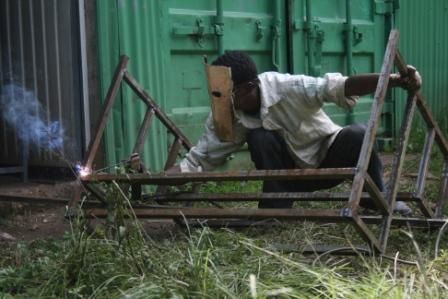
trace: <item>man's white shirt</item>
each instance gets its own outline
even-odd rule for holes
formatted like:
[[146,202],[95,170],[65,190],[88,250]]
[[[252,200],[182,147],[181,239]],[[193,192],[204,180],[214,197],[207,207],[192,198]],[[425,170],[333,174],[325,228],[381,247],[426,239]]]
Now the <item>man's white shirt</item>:
[[275,72],[266,72],[259,75],[260,83],[260,96],[261,104],[259,116],[251,116],[239,110],[234,111],[234,121],[233,126],[235,138],[233,142],[221,142],[215,134],[212,115],[208,116],[205,126],[205,131],[196,144],[181,162],[180,167],[182,172],[195,172],[203,170],[211,170],[225,162],[228,156],[240,148],[245,143],[248,130],[262,127],[267,130],[275,131],[282,136],[286,143],[290,153],[298,168],[317,168],[325,157],[328,150],[339,132],[342,128],[334,123],[322,109],[324,102],[332,102],[343,108],[352,108],[356,103],[358,97],[345,97],[344,91],[346,78],[339,73],[327,73],[321,78],[298,75],[283,74]]

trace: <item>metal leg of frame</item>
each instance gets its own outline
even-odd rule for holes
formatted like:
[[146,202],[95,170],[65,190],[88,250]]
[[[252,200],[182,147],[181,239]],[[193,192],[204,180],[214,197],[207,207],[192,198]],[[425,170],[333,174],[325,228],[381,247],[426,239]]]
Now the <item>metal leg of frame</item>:
[[87,151],[85,160],[83,164],[87,169],[92,169],[92,165],[100,144],[107,123],[108,117],[112,108],[115,98],[120,86],[129,58],[123,55],[120,59],[120,61],[116,69],[110,86],[106,96],[103,111],[95,131],[95,134],[91,140]]
[[357,170],[353,182],[349,201],[346,208],[348,210],[354,215],[353,219],[356,227],[368,244],[373,246],[376,250],[380,250],[378,241],[370,232],[363,222],[357,219],[356,215],[365,181],[368,165],[371,155],[383,104],[395,55],[399,36],[398,31],[393,30],[390,34],[381,71],[381,73],[376,90],[370,116],[359,157],[357,165]]
[[135,145],[134,145],[132,153],[136,153],[141,154],[147,134],[151,124],[151,121],[155,113],[156,112],[152,109],[148,107],[148,108],[145,114],[144,119],[139,130],[137,139]]
[[[396,197],[398,190],[399,179],[400,179],[406,151],[406,149],[410,133],[413,118],[416,105],[416,98],[414,94],[409,94],[405,111],[405,116],[402,122],[397,150],[396,150],[394,155],[395,157],[393,163],[387,190],[386,191],[386,199],[390,206],[392,211],[396,201]],[[391,215],[385,218],[382,226],[381,227],[381,235],[382,249],[385,250],[387,245],[387,240],[389,235],[391,220]]]
[[441,178],[439,196],[435,214],[437,218],[439,218],[443,217],[443,212],[446,205],[446,201],[448,200],[448,160],[445,160]]
[[431,150],[434,142],[435,132],[433,128],[430,128],[427,132],[421,159],[420,161],[415,191],[416,195],[419,199],[418,204],[422,212],[426,217],[433,218],[434,214],[430,207],[429,207],[427,202],[424,196],[424,191],[429,164],[431,154]]

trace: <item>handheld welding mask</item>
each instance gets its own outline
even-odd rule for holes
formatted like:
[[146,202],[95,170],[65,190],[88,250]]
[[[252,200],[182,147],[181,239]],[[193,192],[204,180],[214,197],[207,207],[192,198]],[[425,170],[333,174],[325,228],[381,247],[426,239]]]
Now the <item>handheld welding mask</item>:
[[211,108],[215,131],[221,142],[230,142],[234,141],[233,124],[233,105],[232,101],[233,83],[231,71],[231,67],[209,65],[206,58],[204,58],[205,69],[208,83],[208,90],[211,103]]

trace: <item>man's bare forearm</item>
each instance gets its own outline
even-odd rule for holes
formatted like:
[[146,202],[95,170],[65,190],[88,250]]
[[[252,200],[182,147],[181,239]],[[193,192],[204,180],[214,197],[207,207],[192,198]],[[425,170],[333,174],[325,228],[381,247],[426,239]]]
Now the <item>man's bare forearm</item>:
[[[379,74],[362,74],[358,75],[349,76],[345,82],[345,96],[362,96],[373,93],[375,92],[379,78]],[[391,88],[397,87],[401,87],[401,81],[400,77],[395,74],[391,74],[388,87]]]

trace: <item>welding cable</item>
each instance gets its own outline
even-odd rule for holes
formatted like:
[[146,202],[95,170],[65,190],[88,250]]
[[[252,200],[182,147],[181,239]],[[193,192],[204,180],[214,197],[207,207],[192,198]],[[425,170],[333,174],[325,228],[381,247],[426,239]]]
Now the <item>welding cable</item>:
[[436,241],[435,246],[435,251],[434,258],[437,258],[439,253],[439,249],[440,241],[445,231],[448,227],[448,221],[446,221],[439,231]]
[[[361,247],[340,247],[330,250],[329,250],[317,256],[314,260],[312,264],[313,268],[315,266],[316,262],[326,255],[341,251],[345,251],[362,252],[371,255],[372,251]],[[379,255],[379,257],[389,260],[398,262],[409,265],[417,266],[417,262],[407,260],[399,259],[398,258],[385,255]]]

